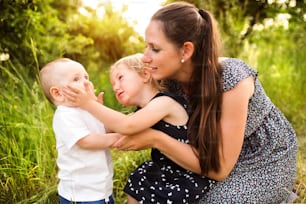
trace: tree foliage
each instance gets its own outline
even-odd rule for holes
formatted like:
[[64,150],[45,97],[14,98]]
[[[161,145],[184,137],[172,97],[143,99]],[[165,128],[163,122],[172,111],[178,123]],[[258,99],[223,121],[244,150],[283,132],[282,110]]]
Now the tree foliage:
[[143,50],[143,40],[141,36],[135,32],[133,28],[122,16],[123,10],[119,12],[114,12],[111,4],[106,4],[102,6],[104,12],[102,16],[98,13],[96,13],[102,10],[94,10],[87,7],[87,15],[77,15],[69,24],[69,33],[74,36],[79,35],[86,36],[92,40],[92,45],[86,46],[81,50],[77,50],[74,52],[67,53],[67,56],[80,59],[83,63],[90,63],[87,59],[90,55],[90,59],[100,66],[111,63],[124,56],[139,51]]
[[61,49],[52,49],[54,44],[59,41],[58,37],[63,35],[65,31],[65,24],[56,17],[57,11],[51,8],[49,4],[49,0],[42,2],[43,1],[17,0],[0,0],[0,37],[1,35],[0,44],[0,52],[9,54],[10,58],[13,62],[18,61],[27,67],[35,65],[33,51],[37,52],[42,58],[48,54],[49,55],[53,53],[56,55]]
[[[294,27],[299,27],[303,24],[305,28],[305,21],[304,16],[306,13],[306,5],[304,0],[287,0],[283,1],[271,0],[233,0],[229,1],[225,0],[185,0],[188,2],[195,4],[199,8],[207,9],[216,18],[222,35],[224,44],[227,51],[227,56],[237,56],[241,50],[242,45],[244,41],[249,39],[254,32],[255,25],[263,24],[268,19],[276,19],[279,14],[289,14],[290,16],[289,20],[290,24],[294,24]],[[166,2],[174,2],[177,0],[169,0]],[[305,34],[305,29],[303,31]]]
[[[105,13],[101,18],[94,9],[87,8],[87,15],[80,14],[79,9],[83,6],[81,0],[72,0],[68,1],[64,0],[0,0],[0,54],[8,54],[12,63],[21,65],[27,71],[26,75],[34,77],[35,73],[35,67],[40,67],[50,60],[60,57],[70,57],[83,63],[85,66],[94,63],[99,65],[112,62],[124,55],[134,52],[140,51],[142,39],[121,15],[123,11],[113,12],[111,4],[105,5]],[[9,69],[11,68],[7,62],[0,61]],[[3,79],[5,74],[1,73]]]

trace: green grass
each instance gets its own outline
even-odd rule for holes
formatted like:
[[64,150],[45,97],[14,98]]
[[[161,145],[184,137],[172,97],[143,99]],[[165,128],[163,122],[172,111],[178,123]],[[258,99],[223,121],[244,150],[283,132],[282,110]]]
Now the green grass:
[[124,187],[128,178],[130,172],[134,170],[140,164],[145,161],[149,159],[150,155],[150,151],[148,150],[136,151],[123,152],[114,150],[112,152],[115,169],[113,182],[114,180],[114,195],[116,199],[116,203],[124,204],[126,201],[126,196],[123,190]]
[[[31,80],[25,77],[22,72],[23,68],[16,64],[0,62],[1,77],[0,115],[0,203],[18,203],[22,204],[31,203],[57,203],[57,192],[56,187],[57,183],[56,172],[57,174],[56,160],[55,139],[52,131],[51,124],[54,109],[45,99],[36,80]],[[244,50],[248,50],[239,56],[259,71],[259,77],[266,91],[272,100],[284,113],[294,127],[298,135],[299,149],[297,160],[297,176],[295,188],[299,196],[295,203],[306,203],[306,109],[305,76],[306,58],[303,44],[294,48],[286,38],[279,38],[274,42],[260,42],[253,46],[246,44]],[[126,203],[126,198],[122,190],[130,172],[149,157],[149,151],[129,152],[121,152],[114,150],[112,152],[115,169],[114,182],[114,193],[117,203]],[[92,81],[100,81],[97,77],[103,77],[104,84],[95,84],[96,88],[107,87],[106,94],[112,92],[105,75],[96,75],[89,73],[92,77],[97,76]],[[115,107],[115,102],[110,98],[105,102]],[[38,73],[37,66],[34,71]]]
[[[0,134],[0,182],[1,188],[0,203],[15,203],[31,197],[44,190],[56,185],[55,175],[56,171],[55,158],[56,158],[55,145],[55,140],[51,130],[51,109],[49,105],[42,96],[40,89],[37,83],[30,84],[23,78],[22,74],[15,69],[9,73],[4,66],[0,66],[1,71],[6,71],[10,77],[2,85],[1,90],[0,107],[1,105],[0,126],[1,129]],[[7,65],[15,68],[11,63]]]

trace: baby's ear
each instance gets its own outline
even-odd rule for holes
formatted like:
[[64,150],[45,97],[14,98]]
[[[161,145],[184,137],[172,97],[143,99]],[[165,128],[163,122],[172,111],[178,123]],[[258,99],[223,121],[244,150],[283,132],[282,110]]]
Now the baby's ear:
[[51,87],[50,90],[50,94],[51,96],[54,100],[55,101],[61,102],[64,101],[64,96],[61,92],[58,87]]

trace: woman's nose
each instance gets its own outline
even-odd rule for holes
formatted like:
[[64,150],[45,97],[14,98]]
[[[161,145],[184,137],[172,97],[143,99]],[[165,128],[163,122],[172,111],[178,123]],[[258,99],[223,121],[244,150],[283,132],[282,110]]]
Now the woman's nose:
[[143,54],[141,61],[142,60],[143,63],[150,63],[151,62],[151,58],[149,58],[145,53],[147,52],[144,52],[144,56]]

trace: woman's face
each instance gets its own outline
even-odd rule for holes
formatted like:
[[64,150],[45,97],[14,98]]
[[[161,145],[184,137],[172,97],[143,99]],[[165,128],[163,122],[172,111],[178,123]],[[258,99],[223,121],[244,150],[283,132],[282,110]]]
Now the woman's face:
[[183,65],[181,62],[183,55],[182,49],[177,48],[176,45],[169,41],[166,37],[161,27],[161,22],[154,20],[149,23],[149,24],[146,30],[145,35],[146,47],[143,58],[142,57],[143,62],[148,64],[151,73],[153,78],[157,80],[166,79],[174,79],[180,81],[184,81],[183,67]]

